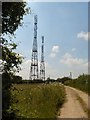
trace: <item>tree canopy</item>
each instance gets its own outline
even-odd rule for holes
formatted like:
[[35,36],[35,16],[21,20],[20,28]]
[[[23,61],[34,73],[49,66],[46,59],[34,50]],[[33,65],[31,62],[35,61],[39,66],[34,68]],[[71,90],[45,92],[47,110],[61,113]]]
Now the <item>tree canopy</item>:
[[[17,45],[14,41],[13,43],[12,36],[13,36],[15,31],[17,30],[19,26],[23,26],[22,25],[23,22],[22,22],[24,15],[28,14],[30,10],[31,9],[26,7],[26,2],[3,2],[2,5],[2,33],[1,37],[2,45],[1,43],[2,51],[2,65],[1,69],[2,68],[1,70],[4,72],[9,73],[13,72],[14,74],[15,72],[20,70],[19,64],[23,63],[22,62],[22,56],[21,56],[17,53],[12,50],[16,49]],[[4,37],[5,35],[9,36],[10,40],[8,40]]]
[[2,5],[2,27],[3,25],[2,30],[2,35],[4,33],[8,34],[7,33],[13,34],[16,30],[17,29],[19,28],[17,27],[22,25],[23,16],[27,14],[29,12],[29,8],[26,8],[26,2],[3,2]]
[[0,35],[1,41],[0,45],[2,49],[2,60],[1,59],[0,61],[2,61],[2,66],[0,64],[0,68],[3,74],[2,75],[2,115],[3,119],[14,119],[15,115],[13,108],[10,113],[8,110],[9,109],[11,102],[11,97],[10,88],[12,83],[14,83],[14,80],[18,82],[20,82],[22,78],[18,76],[17,77],[13,75],[15,72],[20,70],[19,64],[20,65],[22,63],[23,57],[19,54],[15,52],[16,47],[17,49],[17,45],[13,40],[13,36],[15,35],[15,31],[19,28],[18,27],[22,25],[22,23],[24,15],[28,14],[29,10],[30,9],[26,7],[26,3],[24,2],[2,2],[2,33]]

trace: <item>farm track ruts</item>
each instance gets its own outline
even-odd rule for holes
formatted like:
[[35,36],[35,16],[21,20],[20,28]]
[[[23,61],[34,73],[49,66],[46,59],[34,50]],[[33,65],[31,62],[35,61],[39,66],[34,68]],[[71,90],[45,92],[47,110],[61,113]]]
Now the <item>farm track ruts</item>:
[[77,95],[81,97],[85,103],[87,108],[88,104],[88,95],[83,92],[73,88],[66,86],[65,85],[66,93],[66,101],[60,110],[60,116],[57,117],[60,118],[88,118],[88,117],[87,113],[83,110],[83,108],[80,103],[78,99],[77,100]]

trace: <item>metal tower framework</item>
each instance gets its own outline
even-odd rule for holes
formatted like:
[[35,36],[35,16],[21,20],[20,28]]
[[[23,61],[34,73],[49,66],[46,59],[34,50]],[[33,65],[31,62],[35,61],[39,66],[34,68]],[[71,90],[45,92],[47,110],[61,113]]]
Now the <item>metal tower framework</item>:
[[34,38],[33,42],[32,55],[31,62],[30,71],[30,75],[29,79],[32,80],[38,79],[38,56],[37,43],[37,15],[35,15],[34,18]]
[[70,72],[69,78],[73,79],[72,78],[72,72]]
[[40,79],[45,80],[45,68],[44,55],[44,36],[42,36],[42,40],[41,53],[41,57],[40,70]]

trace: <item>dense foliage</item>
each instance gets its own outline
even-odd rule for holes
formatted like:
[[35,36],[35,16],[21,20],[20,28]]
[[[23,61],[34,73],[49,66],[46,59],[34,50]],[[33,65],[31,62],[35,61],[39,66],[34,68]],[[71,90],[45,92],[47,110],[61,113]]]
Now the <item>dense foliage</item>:
[[[18,28],[18,27],[22,25],[23,16],[29,12],[29,9],[26,8],[26,2],[3,2],[2,5],[2,32],[1,37],[2,45],[1,43],[2,51],[2,57],[3,65],[1,70],[5,73],[9,73],[13,72],[13,73],[20,70],[19,64],[23,63],[22,62],[22,57],[18,54],[15,52],[13,51],[15,50],[17,46],[15,42],[13,42],[12,37],[13,37],[15,32]],[[10,39],[7,39],[8,38]]]
[[60,82],[63,84],[67,81],[71,80],[72,79],[68,77],[64,77],[62,78],[56,78],[58,79],[55,81]]
[[27,14],[29,11],[30,10],[26,8],[26,2],[3,2],[2,5],[2,27],[3,25],[2,29],[2,33],[9,34],[7,33],[11,34],[15,34],[13,33],[17,30],[15,29],[18,29],[18,26],[22,25],[23,15]]
[[65,82],[65,85],[68,85],[76,88],[81,90],[90,94],[89,85],[89,83],[90,75],[86,75],[82,74],[84,75],[80,75],[77,79],[69,80]]
[[28,118],[55,118],[57,115],[58,110],[64,102],[65,98],[65,91],[64,86],[57,84],[53,83],[51,84],[19,84],[13,85],[12,90],[11,88],[12,97],[12,101],[11,101],[12,103],[8,111],[11,112],[12,108],[15,112],[16,116],[17,119],[18,117],[27,119]]
[[13,42],[9,43],[7,40],[3,39],[2,40],[2,64],[1,71],[3,71],[3,73],[13,73],[14,74],[17,70],[19,72],[20,69],[19,64],[23,63],[22,62],[22,58],[24,58],[17,53],[12,50],[16,49],[17,45]]
[[[15,113],[12,108],[12,112],[9,114],[7,110],[9,108],[11,101],[11,97],[10,88],[12,83],[14,79],[15,72],[19,72],[20,69],[19,64],[21,64],[23,59],[23,57],[19,55],[19,54],[15,52],[16,47],[17,49],[17,45],[14,41],[13,43],[13,37],[15,32],[18,28],[18,27],[22,25],[23,16],[27,14],[29,10],[29,9],[26,8],[26,2],[2,2],[2,32],[0,35],[1,41],[0,47],[2,48],[2,60],[1,60],[0,61],[0,70],[2,73],[2,90],[3,94],[2,99],[2,107],[3,119],[14,119],[15,115]],[[0,60],[1,58],[0,56]],[[2,62],[2,66],[1,64]]]

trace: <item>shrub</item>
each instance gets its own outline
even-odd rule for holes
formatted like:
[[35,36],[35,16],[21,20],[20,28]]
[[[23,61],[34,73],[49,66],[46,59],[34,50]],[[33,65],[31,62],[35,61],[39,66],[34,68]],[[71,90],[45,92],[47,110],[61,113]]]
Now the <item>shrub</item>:
[[30,84],[17,84],[19,85],[14,85],[11,90],[12,94],[12,104],[9,110],[12,109],[16,110],[16,113],[17,117],[26,118],[55,118],[57,114],[58,109],[59,109],[64,102],[65,98],[65,91],[64,86],[62,86],[58,84],[32,84],[34,85]]

